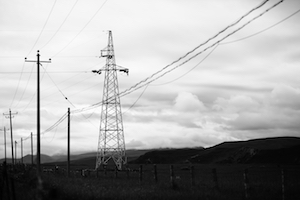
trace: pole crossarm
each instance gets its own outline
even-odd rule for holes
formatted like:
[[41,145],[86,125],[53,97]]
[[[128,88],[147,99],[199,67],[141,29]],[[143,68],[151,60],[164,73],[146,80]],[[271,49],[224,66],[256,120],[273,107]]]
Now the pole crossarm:
[[[110,70],[116,71],[123,72],[127,74],[128,76],[129,72],[129,69],[127,68],[122,67],[117,65],[115,65],[116,67],[112,69],[104,68],[97,70],[92,70],[93,73],[101,74],[104,70],[104,72],[107,71],[112,71]],[[117,67],[119,68],[116,68]]]

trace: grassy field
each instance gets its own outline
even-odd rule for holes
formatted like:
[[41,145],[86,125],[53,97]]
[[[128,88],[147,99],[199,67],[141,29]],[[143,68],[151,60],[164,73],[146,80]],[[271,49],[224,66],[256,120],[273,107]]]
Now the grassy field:
[[[42,173],[43,187],[40,191],[38,187],[34,169],[18,170],[13,177],[16,195],[16,200],[31,199],[35,199],[39,190],[44,199],[71,199],[78,200],[107,199],[190,199],[245,199],[244,170],[248,168],[248,181],[249,179],[248,199],[282,199],[282,169],[284,169],[284,178],[285,200],[292,199],[300,199],[300,171],[299,166],[274,166],[224,165],[194,165],[194,183],[192,183],[192,175],[188,165],[179,164],[181,165],[173,165],[173,185],[170,180],[170,165],[157,165],[157,183],[154,178],[154,171],[153,165],[143,165],[142,178],[139,169],[141,165],[129,165],[130,172],[120,171],[116,173],[113,168],[103,171],[98,171],[98,178],[95,170],[84,174],[88,177],[83,177],[78,169],[84,168],[86,166],[73,166],[70,179],[66,177],[66,171],[61,168],[55,172]],[[4,184],[2,191],[5,200],[6,190]],[[48,169],[54,169],[54,166],[44,166]],[[212,169],[216,169],[215,176]]]

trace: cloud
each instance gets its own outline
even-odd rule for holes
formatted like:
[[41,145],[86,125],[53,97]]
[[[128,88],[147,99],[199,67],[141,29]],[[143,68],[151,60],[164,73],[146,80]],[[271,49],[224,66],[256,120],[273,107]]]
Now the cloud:
[[262,132],[266,136],[272,136],[274,131],[280,130],[287,134],[288,132],[292,135],[296,135],[294,131],[300,128],[297,122],[300,120],[299,101],[300,93],[298,89],[285,85],[277,85],[267,96],[264,100],[264,102],[259,102],[248,96],[242,95],[233,96],[228,99],[222,98],[218,98],[214,103],[212,109],[217,112],[221,117],[212,119],[219,124],[223,124],[223,129],[228,132],[245,131],[256,133]]
[[126,144],[126,149],[130,149],[141,148],[145,146],[145,142],[144,144],[142,141],[131,139],[133,140],[131,140],[127,143]]
[[182,112],[195,112],[202,111],[206,110],[206,109],[203,103],[200,101],[199,100],[197,96],[191,93],[185,92],[181,92],[183,93],[178,94],[177,98],[175,99],[175,103],[174,107],[177,111]]
[[284,108],[294,109],[299,110],[300,108],[300,89],[291,87],[292,86],[285,85],[279,84],[281,85],[278,85],[272,90],[271,95],[271,101],[272,105]]
[[[42,131],[50,127],[66,112],[69,106],[72,110],[89,106],[101,101],[102,97],[104,73],[98,76],[89,72],[94,69],[101,69],[107,60],[98,57],[101,49],[107,46],[107,32],[102,30],[112,30],[117,64],[130,69],[129,76],[118,74],[119,90],[121,92],[133,86],[182,56],[214,35],[257,5],[255,1],[240,2],[235,1],[212,3],[208,1],[172,1],[166,0],[146,2],[138,1],[108,1],[93,19],[92,17],[103,3],[98,1],[78,2],[60,30],[56,32],[75,2],[57,2],[42,33],[41,32],[54,2],[46,2],[13,0],[14,2],[6,1],[0,6],[1,42],[1,85],[1,111],[6,114],[9,108],[20,113],[13,119],[15,139],[28,135],[32,132],[36,132],[36,92],[36,63],[24,63],[24,56],[31,60],[36,59],[36,49],[41,50],[41,61],[52,57],[52,62],[48,67],[44,64],[41,70],[41,127]],[[298,49],[300,40],[297,17],[299,13],[274,27],[249,38],[231,43],[224,44],[256,33],[278,22],[297,10],[299,6],[299,1],[287,1],[228,38],[207,57],[209,50],[150,84],[142,95],[144,87],[121,98],[126,141],[129,145],[141,148],[197,146],[208,146],[229,140],[248,139],[265,136],[296,135],[299,131],[300,102],[299,95],[299,56]],[[97,150],[101,107],[90,111],[72,115],[71,122],[72,148]],[[43,136],[43,150],[48,152],[65,150],[66,120]],[[8,127],[9,120],[3,119],[2,126]],[[43,74],[45,68],[55,83],[53,83],[47,74]],[[253,15],[243,19],[241,25],[250,19]],[[204,58],[206,58],[197,68],[193,68]],[[47,45],[43,47],[55,33],[56,34]],[[235,29],[231,27],[224,35]],[[192,68],[192,72],[181,77]],[[203,50],[204,46],[194,53]],[[20,72],[24,74],[7,72]]]
[[238,112],[242,112],[252,110],[257,110],[259,106],[259,103],[252,99],[251,97],[243,95],[236,95],[231,97],[229,98],[231,99],[227,99],[219,97],[214,103],[213,109],[216,110],[221,110],[238,113]]

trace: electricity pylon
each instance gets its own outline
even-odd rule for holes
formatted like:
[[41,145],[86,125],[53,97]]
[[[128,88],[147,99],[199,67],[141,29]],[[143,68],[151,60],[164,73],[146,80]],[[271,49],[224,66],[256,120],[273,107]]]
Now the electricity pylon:
[[128,69],[120,67],[115,64],[115,59],[113,43],[112,33],[113,32],[109,31],[108,42],[108,46],[103,50],[101,50],[101,57],[106,57],[106,64],[104,68],[97,70],[93,70],[92,72],[100,74],[103,70],[105,74],[103,90],[102,109],[101,113],[100,126],[98,145],[96,164],[96,169],[101,165],[106,166],[109,160],[113,160],[117,168],[121,170],[123,165],[126,164],[127,160],[125,152],[125,143],[121,107],[119,93],[117,74],[117,70],[128,74]]

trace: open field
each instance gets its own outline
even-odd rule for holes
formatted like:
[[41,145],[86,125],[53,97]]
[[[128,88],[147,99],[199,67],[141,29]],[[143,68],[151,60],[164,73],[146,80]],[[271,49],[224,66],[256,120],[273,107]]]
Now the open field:
[[[300,171],[299,166],[295,165],[286,166],[268,165],[263,166],[253,165],[194,165],[194,170],[190,171],[190,166],[183,164],[173,165],[173,174],[171,177],[170,165],[156,165],[157,172],[157,176],[154,175],[154,165],[142,165],[142,172],[139,165],[129,165],[127,171],[116,171],[111,167],[105,171],[101,170],[98,171],[98,178],[96,172],[86,170],[83,177],[81,169],[87,166],[72,166],[70,178],[66,178],[66,171],[61,167],[56,170],[44,172],[42,177],[43,185],[42,193],[45,199],[79,199],[83,200],[98,199],[181,199],[185,198],[192,199],[279,199],[283,199],[283,185],[284,187],[284,199],[300,199]],[[17,200],[28,199],[33,199],[37,196],[38,186],[34,168],[20,169],[16,170],[15,175],[9,174],[14,179],[9,180],[10,190],[12,180],[13,180]],[[6,185],[1,184],[3,197],[7,197]],[[55,166],[43,166],[47,169],[55,169]],[[245,169],[248,170],[247,177],[247,181],[245,181]],[[282,179],[282,169],[284,174],[284,182]],[[3,184],[3,175],[1,182]]]

